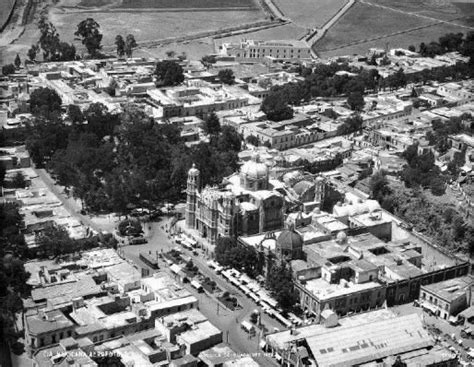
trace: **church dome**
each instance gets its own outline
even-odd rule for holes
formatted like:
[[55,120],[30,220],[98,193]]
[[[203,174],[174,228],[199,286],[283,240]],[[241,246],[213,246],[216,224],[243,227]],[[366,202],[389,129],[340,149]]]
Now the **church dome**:
[[277,248],[284,251],[284,250],[288,250],[293,251],[299,249],[301,249],[303,245],[303,240],[301,236],[293,230],[291,229],[286,229],[281,232],[277,239]]
[[303,195],[306,191],[314,186],[315,185],[311,182],[304,180],[299,182],[293,186],[293,189],[298,196],[299,196]]
[[268,174],[268,167],[266,164],[259,161],[259,157],[258,155],[254,155],[251,160],[243,164],[240,171],[243,174],[251,178],[255,179],[259,179],[266,178]]

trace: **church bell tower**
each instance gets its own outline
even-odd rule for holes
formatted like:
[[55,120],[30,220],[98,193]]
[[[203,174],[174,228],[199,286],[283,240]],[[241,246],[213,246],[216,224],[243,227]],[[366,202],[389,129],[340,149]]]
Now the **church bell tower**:
[[197,201],[197,195],[199,187],[200,172],[195,166],[193,162],[192,168],[188,171],[187,188],[186,192],[187,194],[187,198],[185,214],[185,219],[186,227],[191,228],[195,228],[196,211]]

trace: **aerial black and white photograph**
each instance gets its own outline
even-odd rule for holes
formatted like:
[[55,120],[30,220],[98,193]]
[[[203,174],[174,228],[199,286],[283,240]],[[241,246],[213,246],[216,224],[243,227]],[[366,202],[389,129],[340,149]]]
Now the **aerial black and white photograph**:
[[474,367],[474,83],[474,0],[0,0],[0,367]]

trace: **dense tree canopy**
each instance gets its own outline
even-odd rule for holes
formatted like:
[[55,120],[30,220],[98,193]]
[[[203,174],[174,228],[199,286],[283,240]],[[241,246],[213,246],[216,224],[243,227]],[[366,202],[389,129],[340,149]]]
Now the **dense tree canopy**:
[[61,109],[62,100],[56,91],[50,88],[46,87],[40,87],[32,92],[30,96],[30,107],[33,113],[40,116],[50,119],[54,118],[53,114],[54,115],[58,115]]
[[[39,167],[46,166],[54,173],[60,183],[70,189],[73,196],[82,200],[85,208],[94,211],[113,211],[126,214],[133,207],[148,207],[155,206],[164,200],[178,200],[183,198],[188,171],[193,162],[198,166],[201,172],[201,181],[204,185],[221,183],[223,178],[238,169],[238,153],[241,148],[242,138],[232,127],[224,126],[218,131],[213,132],[209,143],[201,143],[191,147],[186,146],[177,127],[169,124],[157,124],[140,109],[132,105],[125,106],[125,111],[120,115],[110,114],[105,106],[95,102],[83,114],[88,123],[66,126],[59,122],[40,120],[32,127],[27,140],[27,146],[33,160]],[[69,118],[77,120],[80,116],[75,119],[71,109]]]
[[155,72],[156,77],[158,86],[171,86],[181,84],[184,80],[184,76],[182,67],[177,62],[169,60],[164,60],[157,63],[156,67]]
[[206,134],[211,135],[215,135],[219,133],[221,129],[220,122],[218,117],[215,113],[211,113],[205,120],[204,122],[203,129]]
[[222,237],[218,239],[215,250],[216,259],[222,266],[229,266],[245,273],[251,277],[254,278],[263,273],[264,259],[261,254],[258,254],[254,247],[239,245],[235,239],[228,237]]
[[16,69],[14,64],[7,64],[3,66],[2,67],[2,74],[6,76],[10,75],[15,73]]
[[290,119],[293,117],[293,110],[288,104],[287,97],[284,91],[274,91],[264,98],[261,106],[261,110],[267,115],[267,118],[273,121],[280,121]]
[[90,56],[94,57],[97,56],[98,51],[102,48],[101,43],[103,35],[100,32],[100,25],[92,18],[87,18],[79,23],[77,26],[77,29],[74,35],[80,37],[83,45],[85,46]]
[[225,84],[231,85],[234,84],[235,80],[234,72],[230,69],[223,69],[218,72],[218,77],[221,82]]
[[117,35],[115,39],[116,51],[118,57],[123,57],[125,53],[125,42],[122,36],[121,35]]
[[280,307],[286,312],[293,311],[298,301],[298,296],[294,289],[292,277],[292,272],[290,266],[285,262],[283,262],[274,264],[270,269],[269,274],[267,274],[267,286],[271,291],[273,296],[277,301]]

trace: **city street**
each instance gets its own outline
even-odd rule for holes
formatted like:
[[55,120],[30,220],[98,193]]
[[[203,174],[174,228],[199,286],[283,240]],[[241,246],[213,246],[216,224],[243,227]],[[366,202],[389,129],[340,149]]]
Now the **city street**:
[[[238,289],[223,279],[208,267],[206,255],[199,249],[199,256],[194,255],[189,251],[180,247],[183,254],[192,257],[194,263],[203,275],[208,277],[215,281],[219,288],[232,294],[236,297],[241,307],[234,311],[229,310],[218,301],[214,296],[210,296],[205,293],[200,293],[188,283],[183,285],[199,299],[200,311],[215,325],[223,332],[223,340],[229,344],[237,353],[250,354],[262,365],[269,366],[278,365],[275,360],[265,356],[259,347],[261,336],[260,332],[251,337],[239,326],[242,321],[249,318],[252,311],[259,309],[259,305],[248,298]],[[144,227],[144,236],[149,242],[141,245],[128,245],[119,247],[119,253],[135,265],[138,270],[148,269],[152,272],[156,271],[139,259],[140,252],[167,252],[177,246],[163,228],[170,223],[171,218],[164,217],[161,221],[146,223]],[[81,206],[78,201],[64,193],[64,188],[56,184],[53,178],[43,169],[35,169],[38,175],[48,188],[54,193],[71,215],[96,231],[106,231],[112,233],[115,225],[115,220],[80,214]],[[271,332],[276,328],[283,331],[284,327],[280,323],[261,312],[261,323]],[[159,265],[161,270],[165,270],[170,272],[168,264],[160,259]]]
[[[207,260],[203,252],[199,250],[199,256],[195,256],[189,251],[181,247],[183,254],[192,257],[194,263],[203,275],[212,279],[221,289],[234,295],[237,299],[242,308],[232,311],[226,308],[212,296],[199,292],[188,283],[182,285],[199,299],[199,309],[206,317],[224,333],[223,338],[237,353],[249,353],[260,364],[266,366],[278,365],[275,360],[265,356],[259,347],[261,336],[258,331],[256,336],[251,337],[239,326],[242,321],[249,318],[250,313],[260,307],[239,290],[214,272],[207,265]],[[139,252],[166,252],[177,246],[162,228],[169,223],[170,219],[166,219],[157,223],[147,223],[151,228],[146,231],[148,244],[121,247],[120,252],[126,258],[134,262],[140,268],[145,268],[155,271],[139,259]],[[280,323],[262,312],[262,322],[271,333],[276,328],[283,330],[284,328]],[[167,263],[160,259],[159,262],[160,270],[167,270],[172,274]]]

